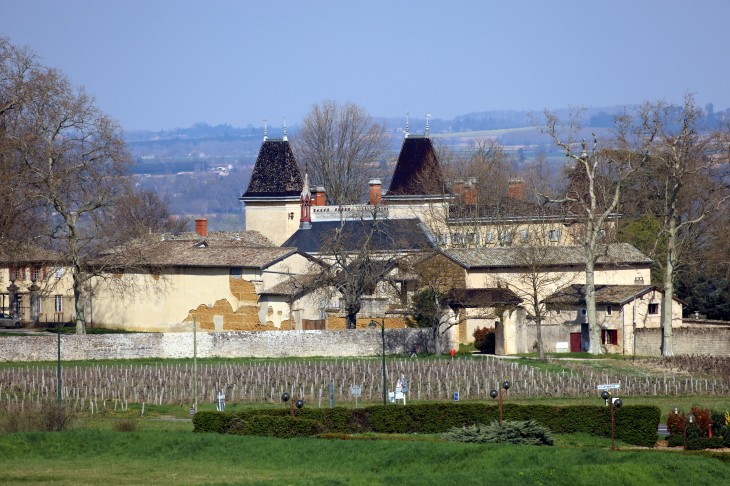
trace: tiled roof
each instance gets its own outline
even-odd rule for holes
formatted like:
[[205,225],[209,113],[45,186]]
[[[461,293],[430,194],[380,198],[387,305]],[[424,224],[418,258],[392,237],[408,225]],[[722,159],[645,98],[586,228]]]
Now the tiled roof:
[[446,293],[442,301],[444,304],[471,307],[476,307],[494,304],[520,304],[523,300],[512,291],[506,288],[470,288],[468,289],[453,289]]
[[404,139],[403,143],[390,185],[388,189],[386,198],[390,196],[438,195],[448,192],[445,188],[445,181],[432,144],[430,138],[422,137],[410,137]]
[[31,263],[52,262],[58,262],[64,259],[64,255],[58,252],[33,245],[17,243],[17,245],[9,244],[0,245],[0,263],[5,264]]
[[562,211],[554,206],[542,205],[529,201],[513,197],[504,197],[500,203],[488,204],[471,205],[461,204],[463,205],[453,204],[449,206],[449,218],[464,219],[476,218],[481,219],[525,218],[534,217],[554,217],[562,215]]
[[245,198],[280,197],[299,197],[303,187],[303,180],[295,158],[288,141],[265,141],[262,145],[247,189],[242,198],[245,202]]
[[[524,247],[515,246],[511,247],[499,247],[464,249],[450,249],[445,252],[470,268],[491,267],[515,267],[524,266]],[[624,243],[617,243],[603,246],[597,250],[598,255],[597,264],[653,264],[652,260],[630,244]],[[549,246],[540,249],[545,252],[544,263],[548,265],[583,265],[585,261],[585,249],[581,246]]]
[[297,297],[305,292],[306,285],[304,276],[293,276],[263,291],[260,295],[278,296],[293,297],[291,296]]
[[244,245],[233,245],[200,247],[189,241],[173,241],[169,240],[151,243],[142,247],[130,248],[126,251],[120,250],[107,254],[99,260],[106,264],[112,265],[116,262],[123,264],[129,263],[131,259],[143,266],[204,267],[236,267],[262,269],[288,256],[297,252],[296,248],[270,247],[252,247]]
[[[577,163],[572,173],[566,192],[566,197],[579,200],[574,202],[566,202],[564,206],[566,210],[576,215],[585,215],[584,203],[590,205],[590,182],[585,164],[581,163]],[[599,212],[603,205],[603,195],[601,185],[597,183],[594,186],[594,191]],[[582,203],[579,201],[585,201]]]
[[[651,285],[595,285],[596,304],[614,304],[621,305],[652,290],[656,290],[662,292],[659,288]],[[545,302],[555,304],[576,306],[585,304],[586,300],[586,289],[585,285],[579,284],[574,284],[560,292],[558,292],[545,299]]]
[[[434,247],[431,236],[427,229],[423,226],[418,218],[409,219],[389,219],[380,221],[373,229],[369,220],[346,220],[341,233],[344,238],[343,242],[347,251],[356,251],[361,248],[363,240],[373,232],[369,248],[374,251],[396,251],[417,250]],[[337,231],[341,224],[339,221],[313,221],[310,229],[298,229],[282,246],[294,247],[305,253],[319,253],[326,250],[327,244],[333,240]]]
[[271,247],[277,246],[274,242],[259,232],[260,231],[208,231],[206,237],[201,236],[195,232],[185,232],[176,234],[168,233],[156,234],[156,239],[161,239],[163,235],[166,240],[199,242],[204,240],[211,246],[218,246],[232,244],[252,246]]

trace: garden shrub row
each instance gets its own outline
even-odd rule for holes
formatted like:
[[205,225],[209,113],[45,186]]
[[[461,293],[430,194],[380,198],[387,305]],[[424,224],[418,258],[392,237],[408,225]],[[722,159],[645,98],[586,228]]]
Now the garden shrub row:
[[[319,409],[305,408],[298,412],[297,419],[293,419],[288,408],[248,410],[234,414],[223,412],[197,412],[194,418],[194,431],[226,433],[234,430],[233,422],[243,422],[247,426],[239,425],[237,430],[251,431],[276,430],[279,425],[248,425],[265,416],[311,421],[321,424],[321,430],[325,432],[350,433],[374,432],[379,433],[413,433],[430,434],[447,432],[450,428],[491,422],[499,419],[498,406],[479,403],[433,403],[402,406],[374,406],[357,409],[348,409],[340,407]],[[503,404],[503,419],[520,421],[535,420],[557,434],[583,432],[593,435],[611,437],[610,410],[603,406],[558,406]],[[623,407],[615,411],[615,437],[627,443],[653,447],[657,438],[657,429],[660,419],[660,409],[655,406],[636,405]],[[295,427],[299,434],[309,426],[305,425]]]

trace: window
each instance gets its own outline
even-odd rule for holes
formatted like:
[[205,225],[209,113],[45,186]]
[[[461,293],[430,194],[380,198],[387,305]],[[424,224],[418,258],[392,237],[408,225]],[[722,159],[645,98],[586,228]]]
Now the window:
[[471,244],[479,243],[478,242],[478,235],[475,233],[468,233],[467,236],[467,242]]
[[526,230],[521,230],[521,240],[522,242],[526,242],[528,238],[528,231]]
[[62,267],[56,267],[54,274],[55,278],[59,279],[63,277],[64,272]]
[[601,240],[605,239],[606,235],[606,231],[602,229],[600,229],[598,235],[598,239]]
[[38,297],[35,297],[34,302],[35,300],[35,311],[36,315],[39,315],[43,313],[42,306],[42,298]]
[[612,316],[612,306],[606,306],[606,315],[608,316]]
[[510,238],[510,232],[508,231],[504,231],[503,236],[503,241],[507,242],[511,241]]
[[648,314],[651,315],[658,315],[659,313],[659,304],[657,303],[652,303],[648,304]]
[[617,330],[612,330],[604,329],[601,331],[602,343],[605,345],[613,345],[617,344]]
[[443,245],[447,245],[449,240],[449,235],[446,233],[442,234],[439,234],[438,237],[438,244]]
[[34,282],[41,279],[41,267],[33,267],[31,271],[31,278]]
[[19,277],[19,273],[17,268],[10,267],[9,270],[9,279],[11,282],[17,280]]
[[548,230],[547,233],[547,239],[550,241],[558,241],[559,239],[560,231],[558,230]]
[[486,235],[486,241],[487,243],[491,243],[493,240],[493,232],[487,232]]
[[240,268],[231,268],[231,278],[236,279],[240,279],[242,275],[242,269]]
[[62,295],[55,295],[55,307],[54,309],[56,313],[62,313],[63,311],[63,304]]
[[25,267],[22,267],[20,270],[20,278],[21,280],[25,280],[26,278],[26,271]]
[[580,316],[581,316],[585,317],[587,314],[587,310],[586,308],[582,308],[581,310],[580,308]]
[[452,239],[452,244],[456,245],[457,244],[463,244],[464,240],[464,234],[462,233],[452,233],[451,237]]

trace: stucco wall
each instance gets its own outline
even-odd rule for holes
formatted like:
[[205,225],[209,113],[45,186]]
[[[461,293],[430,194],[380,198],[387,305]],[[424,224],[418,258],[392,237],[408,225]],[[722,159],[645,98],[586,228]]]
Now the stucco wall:
[[[380,330],[324,331],[239,332],[197,333],[197,351],[199,357],[278,357],[297,356],[302,357],[325,356],[374,356],[382,353],[382,339]],[[193,333],[141,333],[139,334],[89,335],[84,336],[66,335],[61,336],[61,360],[160,358],[180,358],[193,357]],[[49,361],[57,359],[57,336],[39,336],[35,337],[7,337],[0,339],[0,361]],[[410,351],[415,343],[422,350],[427,349],[433,352],[434,344],[430,337],[431,329],[387,329],[385,334],[386,354],[404,354]],[[442,350],[454,349],[453,334],[447,333],[442,342]]]
[[246,203],[245,210],[246,218],[246,230],[253,230],[258,231],[273,241],[277,245],[281,245],[292,235],[298,230],[300,222],[301,212],[300,202],[296,199],[295,201],[251,202]]

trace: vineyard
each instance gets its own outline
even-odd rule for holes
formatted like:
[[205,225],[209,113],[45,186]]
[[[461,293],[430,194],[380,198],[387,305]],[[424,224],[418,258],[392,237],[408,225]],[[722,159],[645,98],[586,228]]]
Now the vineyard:
[[[407,400],[448,400],[458,391],[461,400],[488,399],[490,391],[506,380],[511,381],[510,398],[592,397],[597,395],[597,385],[621,382],[621,391],[623,396],[666,395],[730,395],[730,383],[727,376],[711,378],[676,377],[670,372],[660,376],[641,376],[595,371],[583,366],[560,372],[553,372],[492,357],[447,359],[395,359],[387,363],[387,388],[394,391],[397,379],[402,377],[408,380]],[[229,403],[278,403],[284,391],[309,403],[317,403],[321,397],[328,399],[330,382],[334,384],[335,399],[338,403],[354,401],[348,390],[355,383],[362,389],[361,401],[378,401],[382,396],[382,368],[379,360],[345,359],[336,361],[254,362],[247,364],[206,364],[198,366],[197,379],[198,402],[214,402],[218,393],[224,392]],[[69,408],[93,411],[99,407],[120,407],[124,411],[129,403],[164,404],[189,404],[193,402],[194,376],[192,365],[97,365],[83,368],[66,366],[62,368],[61,395],[64,404]],[[57,368],[53,366],[26,366],[17,368],[7,368],[0,372],[0,395],[4,405],[22,407],[57,398]],[[672,358],[692,373],[706,372],[707,361]],[[713,371],[726,370],[730,359],[720,358]]]

